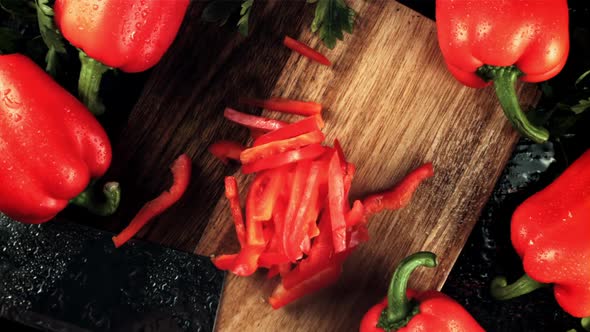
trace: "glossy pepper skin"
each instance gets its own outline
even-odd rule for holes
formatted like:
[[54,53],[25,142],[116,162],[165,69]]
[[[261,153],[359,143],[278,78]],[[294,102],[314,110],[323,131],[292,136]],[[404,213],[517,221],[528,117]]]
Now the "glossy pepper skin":
[[83,51],[80,56],[82,63],[79,85],[80,95],[84,102],[95,112],[99,114],[104,110],[97,98],[101,75],[110,67],[131,73],[145,71],[158,63],[175,38],[189,4],[189,0],[174,0],[170,1],[154,0],[56,0],[54,7],[56,23],[64,37],[73,45]]
[[381,332],[385,331],[414,332],[423,332],[427,331],[440,332],[479,332],[484,330],[462,306],[446,295],[437,291],[417,292],[407,288],[408,279],[413,271],[420,266],[433,267],[437,266],[435,254],[428,252],[419,252],[405,258],[400,264],[394,273],[386,298],[368,311],[361,322],[360,332]]
[[[104,130],[88,110],[32,61],[23,55],[0,55],[0,211],[12,218],[25,223],[42,223],[52,218],[67,205],[69,201],[82,194],[77,203],[84,206],[92,195],[84,191],[91,178],[99,177],[105,173],[111,161],[111,145]],[[105,186],[105,192],[112,197],[106,202],[116,205],[102,206],[105,215],[118,205],[118,186],[112,183]]]
[[537,142],[546,141],[549,133],[543,128],[536,127],[528,121],[520,107],[515,92],[514,84],[518,78],[526,82],[538,82],[548,80],[560,72],[566,61],[569,50],[568,9],[567,0],[548,0],[541,3],[535,0],[503,1],[493,0],[436,0],[436,17],[439,45],[448,68],[453,75],[462,83],[470,87],[479,88],[487,86],[493,82],[504,112],[519,132]]
[[543,190],[530,197],[517,208],[513,215],[511,223],[511,238],[514,248],[521,257],[526,275],[514,284],[507,286],[505,278],[497,278],[492,285],[492,295],[499,299],[507,299],[518,296],[533,290],[544,284],[553,284],[554,294],[557,301],[564,310],[575,317],[590,317],[590,150],[588,150],[562,173],[556,180]]

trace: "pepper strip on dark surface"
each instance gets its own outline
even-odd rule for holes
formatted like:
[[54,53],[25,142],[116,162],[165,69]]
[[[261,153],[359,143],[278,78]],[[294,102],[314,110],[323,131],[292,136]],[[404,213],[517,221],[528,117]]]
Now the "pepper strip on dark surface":
[[119,204],[120,191],[117,183],[107,183],[102,190],[106,198],[96,196],[93,186],[89,186],[91,178],[97,178],[104,175],[110,165],[112,156],[111,145],[105,131],[83,104],[71,95],[30,59],[20,54],[0,55],[0,153],[2,157],[0,164],[0,210],[11,218],[26,223],[42,223],[51,219],[70,203],[82,206],[99,215],[108,215],[113,213]]
[[563,309],[574,317],[590,317],[590,150],[588,150],[572,164],[555,180],[547,187],[530,197],[517,208],[512,217],[511,226],[511,238],[513,246],[521,258],[526,275],[513,284],[507,285],[506,278],[496,278],[492,284],[492,295],[497,299],[505,300],[525,294],[552,283],[556,300]]
[[133,237],[142,228],[152,219],[162,213],[179,200],[186,190],[190,181],[191,171],[191,160],[185,153],[177,158],[171,166],[171,170],[173,177],[173,183],[169,190],[165,191],[156,198],[146,203],[131,221],[128,226],[117,235],[112,238],[115,247],[120,247]]
[[462,306],[449,297],[437,291],[417,292],[407,288],[409,278],[414,270],[421,266],[433,268],[437,266],[436,257],[432,252],[418,252],[407,257],[401,261],[394,273],[389,287],[387,297],[381,302],[370,309],[362,319],[359,332],[378,332],[382,331],[417,332],[421,331],[452,332],[483,332],[484,330]]
[[547,80],[559,73],[565,64],[569,50],[568,6],[566,0],[547,0],[541,5],[536,0],[510,1],[484,0],[477,1],[463,0],[436,0],[436,17],[439,45],[448,68],[453,75],[462,83],[470,87],[481,88],[493,83],[498,97],[506,116],[521,134],[536,142],[546,141],[549,136],[548,130],[531,124],[522,110],[515,92],[515,83],[519,78],[526,82],[539,82]]

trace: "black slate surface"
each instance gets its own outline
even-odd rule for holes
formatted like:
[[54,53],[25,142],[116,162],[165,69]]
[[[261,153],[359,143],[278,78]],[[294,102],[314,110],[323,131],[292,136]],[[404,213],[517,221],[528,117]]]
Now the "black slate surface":
[[[78,225],[53,222],[40,225],[23,225],[0,214],[0,317],[43,330],[52,331],[212,331],[223,282],[224,274],[214,268],[209,258],[177,251],[141,241],[133,241],[118,249],[114,248],[111,240],[112,234]],[[5,320],[0,326],[9,327]]]

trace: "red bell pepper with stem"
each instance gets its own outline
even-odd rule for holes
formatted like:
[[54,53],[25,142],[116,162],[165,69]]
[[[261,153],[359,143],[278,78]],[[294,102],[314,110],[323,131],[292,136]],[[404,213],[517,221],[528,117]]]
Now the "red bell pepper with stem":
[[82,64],[78,88],[80,97],[94,114],[101,114],[105,110],[98,96],[101,78],[109,67],[116,68],[129,73],[142,72],[152,67],[160,60],[175,38],[189,4],[189,0],[162,1],[158,0],[129,1],[117,0],[56,0],[54,7],[56,23],[64,37],[73,45],[81,50],[80,57]]
[[437,266],[436,257],[432,252],[419,252],[409,256],[402,261],[394,272],[388,291],[387,296],[384,300],[370,309],[361,321],[360,332],[398,331],[403,332],[433,331],[440,332],[484,332],[483,328],[470,316],[468,312],[451,298],[437,291],[428,291],[419,293],[407,288],[409,278],[415,269],[422,266],[431,268]]
[[569,50],[568,4],[566,0],[548,0],[541,3],[536,0],[508,1],[486,0],[475,1],[465,0],[436,0],[436,17],[439,45],[450,72],[462,83],[470,87],[481,88],[493,82],[498,98],[507,117],[520,133],[536,142],[546,141],[550,135],[546,129],[534,126],[527,118],[519,105],[514,85],[519,78],[527,82],[538,82],[548,80],[560,72],[566,61]]
[[131,221],[128,226],[117,235],[112,238],[114,244],[117,248],[123,245],[135,235],[144,226],[152,219],[162,213],[179,200],[186,190],[190,181],[191,171],[191,160],[185,153],[177,158],[171,166],[171,170],[173,177],[173,183],[169,190],[165,191],[156,198],[146,203]]
[[12,218],[25,223],[42,223],[51,219],[70,203],[83,206],[100,215],[108,215],[114,212],[119,204],[120,196],[119,186],[115,183],[108,183],[104,188],[105,199],[99,200],[89,183],[91,178],[97,178],[103,175],[109,167],[112,155],[110,142],[104,130],[88,110],[32,61],[23,55],[0,55],[0,172],[0,211]]
[[492,294],[495,298],[504,300],[525,294],[540,287],[552,284],[556,300],[565,311],[576,317],[590,317],[590,150],[588,150],[562,173],[556,180],[543,190],[530,197],[517,208],[512,217],[511,226],[511,238],[513,246],[522,259],[525,275],[512,285],[507,285],[505,278],[496,278],[492,284]]

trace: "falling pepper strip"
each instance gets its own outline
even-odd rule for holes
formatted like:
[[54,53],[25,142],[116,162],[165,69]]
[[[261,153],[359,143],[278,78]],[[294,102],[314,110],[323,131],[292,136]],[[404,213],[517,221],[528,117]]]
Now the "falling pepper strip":
[[228,164],[229,159],[240,161],[240,155],[245,148],[238,142],[222,140],[216,142],[209,146],[208,151],[220,160],[223,164]]
[[289,124],[286,122],[253,115],[241,112],[227,107],[224,111],[224,117],[229,120],[236,123],[254,130],[271,131],[281,128]]
[[310,59],[311,60],[327,66],[331,66],[332,64],[329,59],[322,54],[310,47],[288,36],[285,36],[283,43],[286,47]]
[[273,98],[266,100],[247,98],[242,98],[238,101],[242,104],[248,105],[265,109],[271,111],[307,116],[310,116],[320,114],[322,110],[322,105],[314,102],[295,100],[283,98]]
[[144,226],[153,218],[159,215],[179,200],[186,190],[190,181],[191,171],[191,159],[185,154],[181,154],[174,162],[171,167],[171,171],[173,176],[173,183],[169,190],[164,192],[153,200],[146,203],[131,221],[130,224],[117,235],[112,238],[116,248],[120,247],[130,239]]

